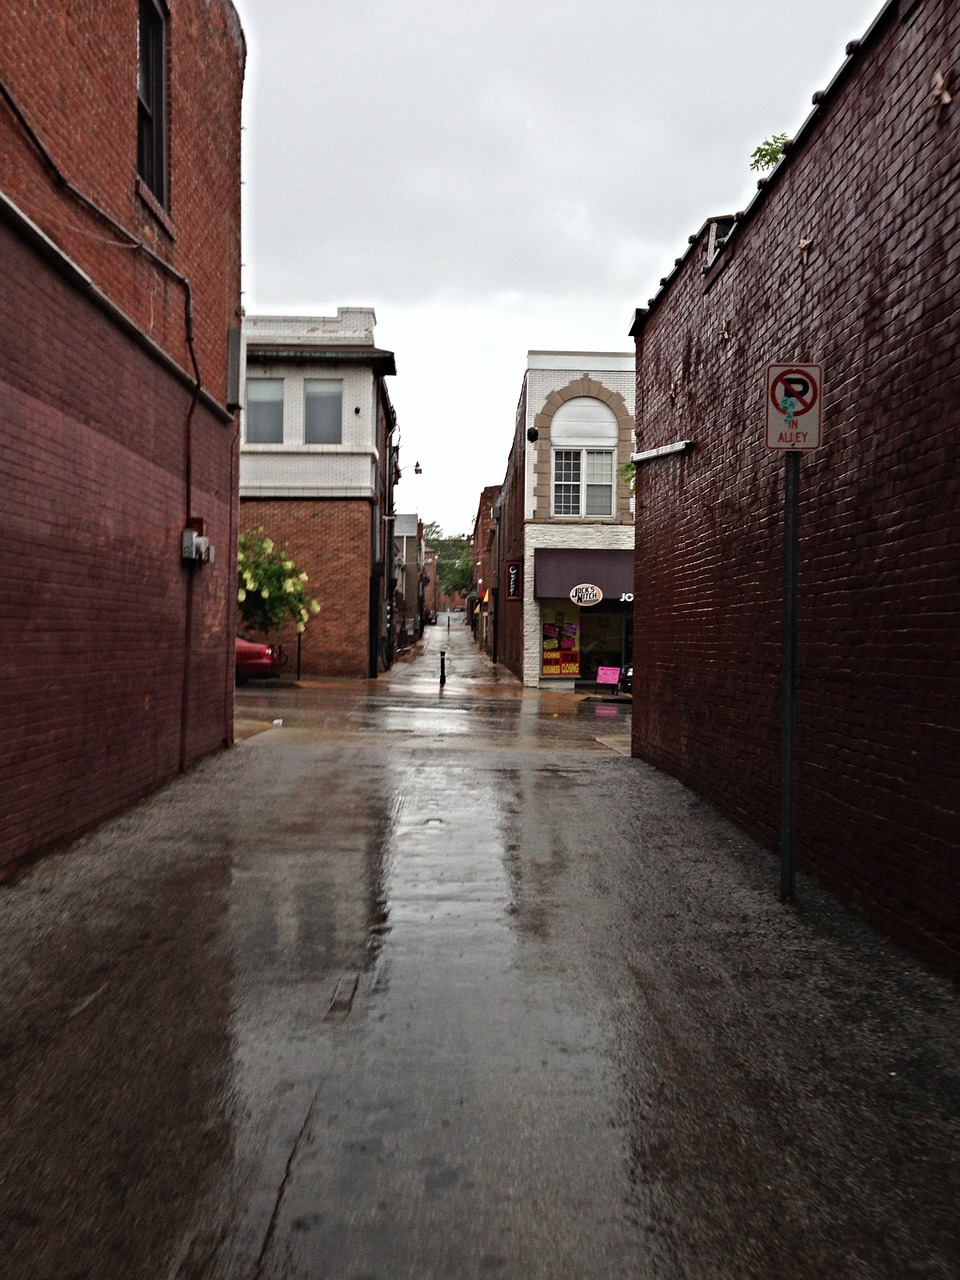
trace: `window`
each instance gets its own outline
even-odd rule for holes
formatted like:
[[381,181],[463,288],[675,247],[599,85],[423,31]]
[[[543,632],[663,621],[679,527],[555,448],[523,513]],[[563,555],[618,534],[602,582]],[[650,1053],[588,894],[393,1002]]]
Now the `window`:
[[337,380],[324,380],[306,379],[304,385],[305,390],[304,409],[304,444],[338,444],[342,442],[342,382]]
[[283,444],[283,379],[247,379],[245,416],[246,422],[246,442],[250,444]]
[[608,517],[614,515],[615,478],[614,473],[618,427],[616,417],[607,404],[591,397],[577,397],[561,405],[552,418],[551,439],[553,446],[553,516]]
[[581,451],[556,450],[554,454],[554,515],[580,515],[581,466]]
[[611,516],[613,512],[613,469],[614,455],[612,450],[564,450],[554,450],[554,516]]
[[137,169],[141,178],[161,206],[167,204],[166,158],[166,38],[167,14],[160,0],[139,0],[138,50],[138,140]]

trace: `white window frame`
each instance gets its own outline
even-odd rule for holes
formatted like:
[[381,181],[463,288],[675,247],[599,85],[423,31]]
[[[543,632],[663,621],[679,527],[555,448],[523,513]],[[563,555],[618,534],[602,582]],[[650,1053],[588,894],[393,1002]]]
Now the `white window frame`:
[[[285,386],[283,377],[247,377],[244,410],[244,443],[256,447],[275,447],[282,446],[285,442],[286,415],[285,410]],[[280,388],[280,440],[250,440],[251,414],[251,399],[250,390],[251,386],[260,383],[278,383]]]
[[[343,444],[343,379],[305,377],[303,383],[303,437],[305,445],[311,447],[320,447],[338,445]],[[323,394],[332,396],[336,394],[338,400],[339,410],[337,438],[333,440],[308,440],[309,424],[308,401],[309,392],[312,385],[320,385],[327,389]]]
[[[613,516],[616,497],[615,450],[604,448],[572,448],[565,446],[553,450],[551,491],[552,495],[551,514],[557,519],[606,519]],[[570,492],[576,484],[576,511],[559,510],[559,506],[568,506],[569,502],[558,502],[559,495],[558,491],[561,484]],[[591,493],[602,489],[609,489],[609,500],[602,511],[589,511]],[[609,472],[609,479],[598,480],[590,475],[591,461],[607,460]],[[558,462],[562,464],[574,460],[576,467],[576,478],[558,479]]]
[[[608,520],[616,515],[616,470],[619,428],[615,414],[607,403],[591,396],[579,396],[565,402],[554,412],[551,428],[551,519]],[[602,511],[588,511],[601,493],[606,500]],[[597,477],[598,465],[603,470],[602,478]],[[576,510],[561,510],[566,506],[574,506]]]

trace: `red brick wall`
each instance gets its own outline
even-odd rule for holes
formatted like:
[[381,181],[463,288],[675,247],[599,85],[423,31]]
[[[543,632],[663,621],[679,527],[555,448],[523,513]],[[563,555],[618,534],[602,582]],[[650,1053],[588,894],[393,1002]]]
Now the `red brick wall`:
[[[241,501],[240,530],[262,528],[278,545],[287,544],[289,554],[299,568],[308,574],[307,592],[322,606],[319,614],[311,618],[302,636],[301,673],[305,675],[364,677],[368,676],[369,638],[369,588],[371,573],[371,504],[360,500],[245,499]],[[297,633],[292,621],[277,634],[288,656],[287,672],[296,671]]]
[[[497,538],[496,533],[497,522],[492,515],[493,507],[499,502],[500,486],[486,486],[481,493],[473,531],[473,549],[474,569],[481,614],[487,616],[486,626],[477,636],[487,651],[492,651],[493,637],[493,618],[496,607],[494,592],[497,586],[496,577]],[[490,592],[490,600],[484,604],[484,597]]]
[[[524,381],[517,410],[515,433],[499,498],[501,511],[498,577],[499,586],[498,659],[518,678],[523,678],[523,600],[508,601],[506,597],[506,563],[513,560],[524,562],[524,527],[525,513],[524,470],[525,452],[524,435],[527,401],[526,381]],[[524,579],[522,587],[523,596],[534,587]]]
[[[0,579],[0,620],[5,668],[0,686],[0,868],[71,837],[131,803],[179,770],[189,571],[180,564],[179,546],[184,514],[183,456],[185,423],[192,393],[45,264],[1,222],[0,253],[5,286],[0,296],[0,393],[4,422],[4,447],[0,455],[0,531],[5,566]],[[188,762],[228,741],[232,733],[232,615],[235,520],[232,498],[232,428],[201,405],[195,413],[194,511],[202,515],[221,558],[194,571],[185,756]]]
[[[199,756],[231,740],[237,471],[234,424],[227,413],[227,331],[238,324],[240,104],[245,51],[236,13],[225,0],[183,0],[172,6],[170,25],[170,199],[168,212],[154,212],[138,194],[136,176],[137,0],[110,0],[88,5],[52,0],[6,7],[0,50],[0,80],[38,138],[37,146],[7,101],[0,102],[3,195],[15,206],[0,209],[0,404],[5,439],[0,459],[0,533],[5,556],[0,591],[5,676],[0,693],[0,869],[64,841],[129,804]],[[189,515],[203,518],[218,560],[190,571],[180,561],[180,533]],[[184,319],[186,290],[177,276],[191,280],[196,351],[205,393],[191,414],[193,368]],[[44,246],[16,212],[32,220],[55,247]],[[71,183],[103,216],[69,193]],[[187,434],[192,437],[187,495]]]
[[703,241],[695,244],[640,328],[638,338],[638,444],[641,449],[692,438],[693,453],[640,465],[638,487],[633,751],[681,778],[774,846],[778,838],[782,460],[763,447],[765,366],[785,360],[823,363],[825,448],[802,458],[801,514],[798,850],[800,861],[898,938],[949,967],[960,968],[960,890],[958,886],[957,515],[960,493],[954,446],[960,424],[960,365],[957,361],[960,260],[960,137],[957,101],[938,114],[930,90],[934,70],[952,65],[960,44],[960,8],[945,0],[916,7],[893,4],[796,150],[706,278]]
[[[168,220],[157,218],[136,192],[138,0],[99,0],[95,5],[55,0],[5,7],[0,48],[0,77],[64,177],[191,281],[194,297],[196,342],[203,381],[221,403],[226,399],[227,329],[238,324],[240,157],[240,114],[245,46],[235,11],[226,0],[180,0],[170,7],[170,182]],[[59,187],[5,103],[0,103],[0,153],[4,156],[2,189],[148,334],[190,369],[183,322],[184,292],[143,255],[132,251],[118,234]]]

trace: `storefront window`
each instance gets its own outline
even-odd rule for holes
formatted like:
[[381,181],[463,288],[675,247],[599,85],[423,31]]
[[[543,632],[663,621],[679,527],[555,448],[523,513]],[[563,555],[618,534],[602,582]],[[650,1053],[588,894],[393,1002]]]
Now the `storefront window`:
[[580,613],[581,631],[580,645],[581,649],[581,678],[588,680],[595,679],[598,667],[622,667],[629,661],[625,643],[625,624],[627,620],[621,607],[616,612],[582,609]]
[[543,601],[541,609],[542,629],[542,675],[547,676],[561,676],[569,678],[578,678],[580,674],[580,609],[569,601]]

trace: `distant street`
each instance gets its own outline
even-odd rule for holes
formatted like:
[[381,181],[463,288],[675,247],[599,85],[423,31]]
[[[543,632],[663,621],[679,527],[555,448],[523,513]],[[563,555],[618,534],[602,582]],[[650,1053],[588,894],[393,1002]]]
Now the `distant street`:
[[888,944],[801,874],[796,908],[777,902],[777,861],[675,781],[629,757],[630,702],[528,690],[476,651],[461,613],[428,628],[418,649],[378,681],[253,682],[237,691],[238,744],[0,891],[1,996],[0,1274],[31,1280],[674,1280],[952,1280],[960,1273],[960,1002],[955,988]]

